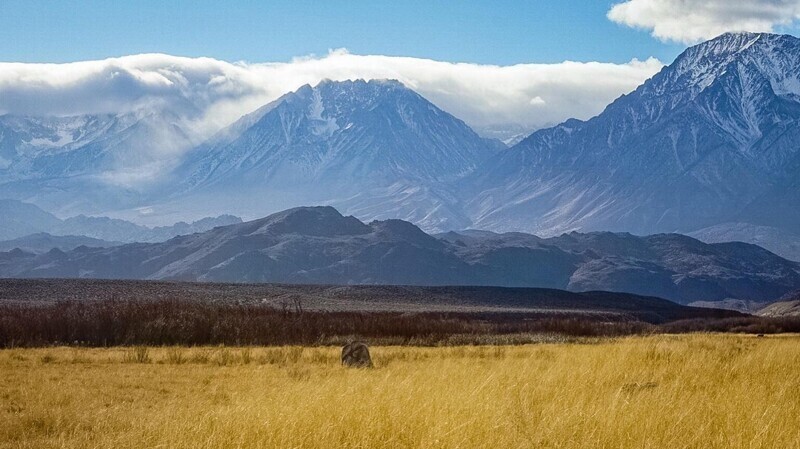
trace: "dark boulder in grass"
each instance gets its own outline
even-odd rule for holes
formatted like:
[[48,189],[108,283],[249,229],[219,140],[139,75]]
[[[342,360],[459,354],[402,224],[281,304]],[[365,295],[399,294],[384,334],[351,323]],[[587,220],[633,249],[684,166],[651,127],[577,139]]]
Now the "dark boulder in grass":
[[341,360],[343,365],[347,367],[364,368],[369,368],[373,367],[371,358],[368,347],[364,342],[351,342],[344,346],[342,350]]

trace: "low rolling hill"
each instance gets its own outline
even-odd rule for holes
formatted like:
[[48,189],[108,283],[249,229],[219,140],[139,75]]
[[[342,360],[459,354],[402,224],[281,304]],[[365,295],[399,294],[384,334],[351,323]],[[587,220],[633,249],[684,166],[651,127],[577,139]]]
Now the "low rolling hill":
[[572,292],[551,289],[468,286],[443,286],[437,287],[382,285],[378,286],[364,285],[351,286],[317,285],[205,283],[190,282],[68,279],[0,279],[0,304],[12,304],[43,305],[66,301],[133,301],[142,302],[163,300],[188,301],[267,306],[290,311],[363,312],[428,312],[482,314],[510,313],[514,316],[580,317],[600,321],[640,321],[659,323],[683,319],[737,317],[742,315],[733,311],[688,307],[659,298],[612,292]]
[[41,255],[22,251],[0,253],[0,278],[86,278],[171,280],[254,283],[406,285],[457,285],[547,288],[576,291],[605,290],[660,297],[679,302],[716,301],[733,298],[757,301],[773,301],[790,291],[800,288],[800,266],[754,245],[738,243],[708,244],[675,233],[640,237],[623,233],[572,233],[548,239],[517,233],[503,234],[468,232],[431,236],[410,223],[399,220],[374,221],[366,224],[351,216],[343,216],[333,207],[305,207],[292,209],[249,222],[219,227],[205,232],[175,237],[163,243],[136,243],[108,248],[79,247],[67,252],[55,249]]

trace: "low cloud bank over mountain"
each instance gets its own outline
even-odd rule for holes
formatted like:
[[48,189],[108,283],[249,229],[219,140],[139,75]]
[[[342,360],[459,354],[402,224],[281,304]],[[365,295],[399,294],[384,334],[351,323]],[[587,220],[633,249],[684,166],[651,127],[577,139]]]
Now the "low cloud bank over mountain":
[[117,114],[138,111],[166,111],[181,118],[184,125],[206,136],[262,105],[305,84],[314,85],[324,79],[398,79],[445,110],[461,118],[476,129],[503,128],[531,130],[554,124],[571,117],[588,118],[600,112],[610,101],[631,90],[658,71],[664,65],[656,59],[634,60],[624,64],[567,61],[555,64],[525,64],[502,66],[447,62],[416,58],[373,55],[354,55],[341,48],[321,57],[310,56],[280,63],[233,63],[207,58],[189,58],[158,54],[143,54],[103,60],[56,64],[0,63],[0,114],[27,115],[48,115]]

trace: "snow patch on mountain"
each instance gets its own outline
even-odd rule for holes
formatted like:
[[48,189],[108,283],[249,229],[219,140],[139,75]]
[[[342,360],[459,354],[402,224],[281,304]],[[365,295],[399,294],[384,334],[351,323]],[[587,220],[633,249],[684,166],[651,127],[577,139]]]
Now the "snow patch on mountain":
[[325,109],[319,88],[313,92],[311,104],[310,103],[308,117],[311,121],[316,122],[312,126],[312,133],[319,137],[325,138],[329,137],[340,128],[337,123],[335,117],[323,117]]

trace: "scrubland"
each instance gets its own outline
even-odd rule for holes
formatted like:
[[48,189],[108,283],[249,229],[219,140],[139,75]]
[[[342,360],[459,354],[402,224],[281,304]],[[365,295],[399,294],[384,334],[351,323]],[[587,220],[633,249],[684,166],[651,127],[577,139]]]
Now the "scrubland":
[[340,366],[337,347],[153,347],[1,349],[0,354],[0,448],[110,448],[158,447],[181,448],[596,448],[800,448],[800,337],[794,335],[756,336],[708,334],[619,337],[517,346],[372,347],[374,369],[347,369]]
[[612,337],[666,333],[717,332],[774,334],[800,332],[800,317],[773,318],[748,316],[735,312],[709,309],[695,309],[667,303],[680,311],[670,319],[651,311],[639,316],[635,314],[597,310],[546,310],[538,312],[503,311],[483,312],[377,312],[305,310],[300,303],[279,308],[263,304],[214,303],[184,300],[158,299],[154,300],[134,300],[35,302],[0,301],[0,348],[56,346],[61,345],[100,347],[143,345],[155,346],[176,345],[280,346],[285,345],[319,346],[338,345],[354,338],[367,339],[374,344],[389,345],[434,346],[468,344],[515,344],[540,342],[543,336],[560,341],[576,337]]

